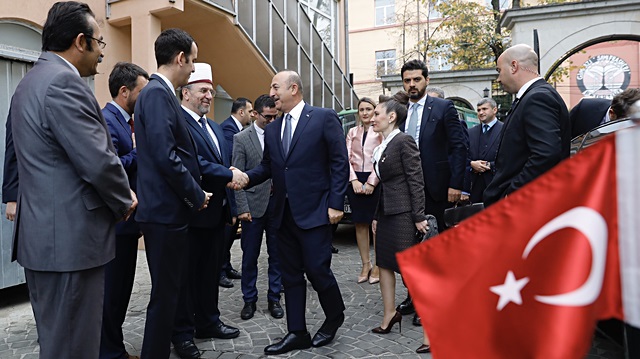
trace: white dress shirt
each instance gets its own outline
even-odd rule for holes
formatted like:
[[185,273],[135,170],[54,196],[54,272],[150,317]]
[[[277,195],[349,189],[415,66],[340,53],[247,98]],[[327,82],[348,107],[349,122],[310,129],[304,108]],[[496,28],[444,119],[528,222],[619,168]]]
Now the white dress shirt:
[[257,135],[259,141],[262,149],[264,152],[264,129],[261,129],[259,126],[258,127],[254,121],[253,125]]
[[[218,151],[221,155],[220,146],[218,140],[215,134],[209,125],[208,122],[204,122],[206,123],[206,128]],[[182,105],[182,108],[189,113],[198,126],[202,127],[200,121],[201,117],[197,114],[189,109]]]
[[[300,101],[297,105],[293,107],[291,111],[288,114],[291,115],[291,136],[293,137],[299,120],[303,109],[305,104],[304,101]],[[281,130],[281,140],[284,133],[284,129],[286,121],[287,120],[285,120],[287,113],[285,113],[283,119]]]
[[[428,95],[426,94],[422,98],[418,100],[417,105],[418,103],[417,114],[418,114],[417,121],[417,130],[421,128],[421,123],[423,112],[425,107],[426,99]],[[404,132],[409,134],[408,123],[414,110],[414,102],[409,102],[409,107],[407,115],[407,118],[405,122],[405,128]],[[420,130],[416,131],[416,136],[415,140],[419,147],[419,138]],[[416,129],[413,129],[414,132]]]

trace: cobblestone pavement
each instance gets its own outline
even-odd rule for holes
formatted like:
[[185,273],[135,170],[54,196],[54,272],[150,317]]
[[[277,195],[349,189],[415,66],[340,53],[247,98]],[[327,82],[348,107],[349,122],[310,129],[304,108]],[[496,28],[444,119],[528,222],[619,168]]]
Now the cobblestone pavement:
[[[361,267],[353,226],[340,226],[333,244],[341,251],[333,256],[332,268],[340,286],[346,307],[346,319],[333,343],[325,347],[292,352],[278,357],[315,358],[431,358],[431,354],[417,355],[414,351],[421,344],[422,332],[421,327],[414,327],[411,323],[412,316],[403,317],[403,328],[400,334],[396,325],[388,335],[371,334],[370,329],[379,325],[382,315],[382,303],[378,285],[355,283]],[[220,288],[220,309],[224,323],[239,327],[241,331],[240,337],[230,340],[196,340],[197,346],[204,351],[203,358],[262,358],[264,347],[286,333],[286,318],[274,319],[268,313],[266,300],[267,282],[266,272],[267,260],[266,249],[264,245],[259,260],[258,288],[260,297],[256,314],[251,320],[242,321],[239,314],[243,306],[239,280],[234,281],[235,287],[228,289]],[[0,333],[0,359],[38,359],[37,334],[25,285],[0,291],[0,328],[4,328]],[[138,268],[129,310],[124,327],[124,334],[129,354],[139,355],[142,343],[146,308],[151,287],[144,251],[140,251],[138,257]],[[308,285],[307,323],[311,335],[318,330],[324,319],[315,291]],[[615,359],[622,357],[606,342],[596,342],[587,359]],[[240,244],[237,240],[232,249],[232,265],[240,270],[241,256]],[[403,300],[406,295],[406,290],[398,280],[396,302]],[[173,351],[170,358],[177,359],[177,355]]]

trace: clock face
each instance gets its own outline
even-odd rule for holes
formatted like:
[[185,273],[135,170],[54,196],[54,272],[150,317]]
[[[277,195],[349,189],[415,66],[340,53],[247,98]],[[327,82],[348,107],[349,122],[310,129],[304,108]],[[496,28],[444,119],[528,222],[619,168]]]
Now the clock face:
[[593,57],[586,61],[582,66],[577,75],[577,84],[580,90],[585,97],[605,98],[610,99],[627,88],[630,82],[631,74],[629,65],[622,59],[614,55],[601,54]]

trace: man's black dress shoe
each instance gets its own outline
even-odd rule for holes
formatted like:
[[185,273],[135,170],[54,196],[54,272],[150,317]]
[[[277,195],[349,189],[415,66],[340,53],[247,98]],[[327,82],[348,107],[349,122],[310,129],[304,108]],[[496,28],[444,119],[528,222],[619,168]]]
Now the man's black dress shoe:
[[284,311],[279,302],[280,301],[268,301],[268,309],[272,317],[279,319],[283,317],[284,315]]
[[246,320],[250,319],[253,317],[256,310],[256,304],[255,302],[249,303],[250,302],[245,302],[243,309],[241,311],[240,316],[241,314],[241,319]]
[[238,337],[240,333],[238,329],[234,327],[226,325],[222,321],[218,321],[218,322],[211,330],[207,331],[198,331],[196,330],[195,334],[195,338],[202,339],[218,338],[221,339],[230,339]]
[[415,326],[421,326],[421,321],[420,317],[416,313],[413,318],[412,323]]
[[339,249],[335,248],[332,244],[331,246],[331,251],[334,255],[335,254],[339,252]]
[[403,315],[408,315],[414,313],[415,311],[412,301],[412,298],[409,296],[395,308],[395,309]]
[[320,347],[328,344],[333,341],[337,332],[339,328],[344,322],[344,313],[340,317],[331,321],[325,321],[313,338],[311,344],[314,347]]
[[235,269],[232,268],[226,271],[226,277],[230,279],[241,279],[241,273],[239,272]]
[[188,340],[183,342],[177,343],[173,343],[174,348],[176,352],[181,359],[193,359],[200,358],[201,354],[199,350],[196,346],[193,340]]
[[219,286],[226,288],[230,288],[234,287],[234,285],[230,279],[225,276],[221,276],[219,280]]
[[264,352],[267,355],[276,355],[286,353],[293,350],[303,349],[307,349],[311,347],[311,341],[310,334],[307,332],[303,334],[297,334],[293,332],[290,332],[285,335],[285,337],[278,342],[265,347]]

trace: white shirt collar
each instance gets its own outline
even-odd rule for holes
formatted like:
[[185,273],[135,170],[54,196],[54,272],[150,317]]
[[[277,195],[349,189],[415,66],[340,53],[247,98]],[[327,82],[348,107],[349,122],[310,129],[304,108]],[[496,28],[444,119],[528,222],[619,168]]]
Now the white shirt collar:
[[243,129],[243,125],[232,115],[229,116],[234,120],[234,121],[237,127],[240,131]]
[[204,116],[199,116],[198,114],[184,106],[185,105],[181,105],[182,108],[189,114],[199,125],[199,120]]
[[81,77],[81,76],[77,68],[67,60],[63,57],[57,54],[57,53],[53,53],[60,58],[66,63],[70,66],[70,67],[77,75]]
[[523,85],[517,93],[516,96],[517,99],[521,99],[521,98],[523,95],[529,88],[533,83],[543,78],[541,77],[537,77],[533,79],[532,79]]
[[162,74],[158,72],[155,74],[162,79],[167,85],[169,88],[175,90],[176,88],[167,77]]
[[497,118],[493,118],[495,119],[491,121],[492,122],[487,123],[489,129],[491,129],[497,122]]
[[[416,102],[420,105],[420,107],[424,108],[428,94],[424,93],[426,94]],[[414,106],[414,102],[409,101],[411,102],[409,102],[410,107]]]
[[263,129],[256,125],[255,121],[253,124],[253,126],[258,135],[262,136],[263,134],[264,136],[264,129]]
[[288,114],[289,114],[292,116],[293,120],[299,120],[300,117],[305,105],[304,101],[300,101],[296,106],[294,106]]
[[128,122],[131,117],[123,108],[114,101],[109,102],[120,111],[120,112],[123,116],[125,120],[126,121]]

